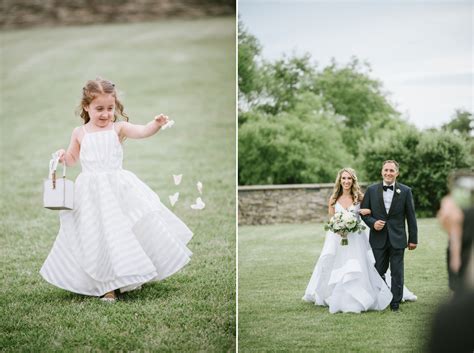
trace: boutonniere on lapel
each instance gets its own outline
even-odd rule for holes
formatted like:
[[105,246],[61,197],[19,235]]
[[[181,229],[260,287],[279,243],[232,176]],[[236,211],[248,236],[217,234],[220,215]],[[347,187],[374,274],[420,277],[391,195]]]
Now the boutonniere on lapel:
[[396,190],[397,195],[398,194],[402,193],[401,192],[401,191],[398,187]]

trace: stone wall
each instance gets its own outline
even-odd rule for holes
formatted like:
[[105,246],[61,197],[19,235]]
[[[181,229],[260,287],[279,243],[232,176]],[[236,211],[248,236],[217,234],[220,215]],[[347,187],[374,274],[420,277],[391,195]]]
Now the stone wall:
[[238,220],[240,225],[284,223],[296,223],[319,222],[327,219],[327,202],[333,189],[333,184],[299,184],[295,185],[273,185],[251,186],[239,186],[238,191]]
[[15,28],[39,26],[96,24],[111,23],[124,23],[144,21],[150,21],[158,19],[177,17],[191,17],[235,15],[235,0],[2,0],[0,4],[0,27],[5,28]]
[[327,220],[328,200],[333,190],[334,184],[312,184],[278,185],[239,186],[238,191],[238,219],[239,225],[252,225],[282,223],[300,223],[321,222]]

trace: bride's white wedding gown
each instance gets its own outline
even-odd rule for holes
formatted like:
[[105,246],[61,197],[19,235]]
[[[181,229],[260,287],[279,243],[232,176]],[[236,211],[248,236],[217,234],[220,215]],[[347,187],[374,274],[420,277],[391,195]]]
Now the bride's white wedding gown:
[[[375,260],[367,237],[366,232],[348,234],[348,245],[342,246],[340,236],[328,230],[323,248],[305,292],[303,300],[314,303],[318,305],[329,306],[330,313],[343,312],[352,312],[357,313],[370,310],[383,310],[388,306],[392,298],[390,289],[378,273],[374,266]],[[353,212],[358,215],[360,205],[351,205],[347,211],[337,202],[335,208],[335,212]]]
[[[416,301],[418,297],[405,286],[403,288],[403,293],[402,302],[409,301]],[[391,287],[391,277],[390,268],[385,275],[385,280],[389,287]]]

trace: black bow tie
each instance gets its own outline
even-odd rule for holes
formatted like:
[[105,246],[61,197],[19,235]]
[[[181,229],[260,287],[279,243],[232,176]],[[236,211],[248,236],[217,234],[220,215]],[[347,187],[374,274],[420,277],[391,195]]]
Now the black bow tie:
[[386,191],[388,190],[386,189],[389,189],[393,191],[393,185],[388,186],[384,185],[383,186],[383,190]]

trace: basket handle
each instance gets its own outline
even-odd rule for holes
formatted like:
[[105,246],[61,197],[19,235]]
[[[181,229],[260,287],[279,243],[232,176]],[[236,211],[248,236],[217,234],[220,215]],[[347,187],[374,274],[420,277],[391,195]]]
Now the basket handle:
[[[59,157],[57,153],[53,153],[52,155],[52,159],[50,160],[49,169],[49,175],[52,180],[52,188],[55,189],[56,187],[56,174],[57,166],[59,161]],[[61,164],[63,164],[63,176],[61,177],[65,178],[66,176],[66,165],[65,161]]]

